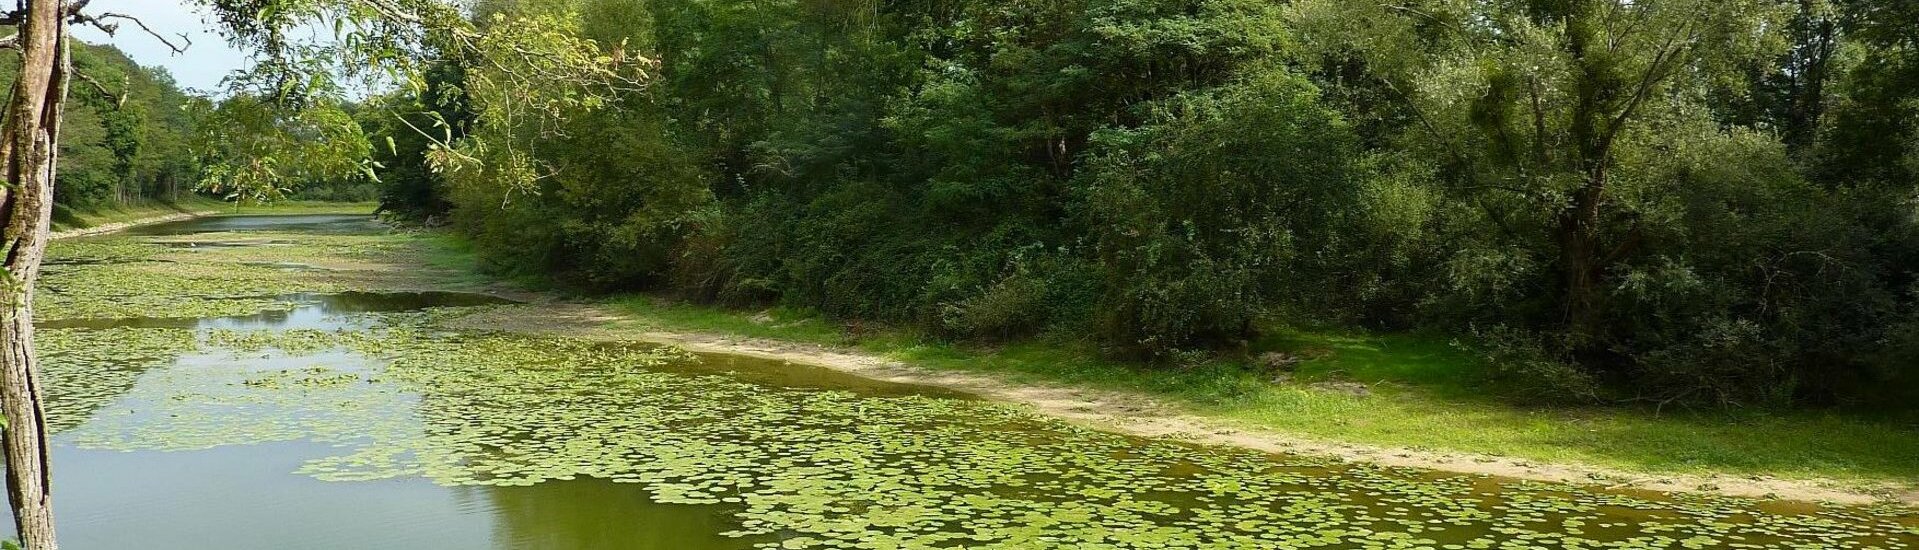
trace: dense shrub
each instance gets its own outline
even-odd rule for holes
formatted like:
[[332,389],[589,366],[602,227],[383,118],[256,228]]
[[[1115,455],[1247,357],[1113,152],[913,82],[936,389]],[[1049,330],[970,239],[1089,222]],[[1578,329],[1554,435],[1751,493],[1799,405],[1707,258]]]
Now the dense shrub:
[[1318,89],[1284,69],[1265,69],[1217,89],[1185,94],[1154,104],[1155,117],[1139,128],[1111,130],[1094,135],[1094,148],[1084,173],[1087,214],[1106,291],[1100,305],[1102,330],[1112,341],[1147,352],[1217,345],[1250,336],[1253,320],[1272,305],[1321,291],[1340,263],[1338,240],[1356,210],[1358,188],[1352,179],[1353,140],[1339,115],[1320,103]]

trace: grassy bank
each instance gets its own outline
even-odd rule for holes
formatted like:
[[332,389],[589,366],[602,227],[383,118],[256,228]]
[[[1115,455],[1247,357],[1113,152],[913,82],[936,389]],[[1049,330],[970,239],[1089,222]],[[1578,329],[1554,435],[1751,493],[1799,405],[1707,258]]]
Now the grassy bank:
[[177,201],[149,201],[125,205],[110,205],[84,209],[56,208],[53,221],[53,231],[78,230],[180,214],[212,213],[217,214],[316,214],[339,213],[370,213],[377,207],[377,203],[354,203],[290,201],[259,205],[244,205],[197,196]]
[[[732,310],[641,295],[596,298],[605,306],[649,326],[665,330],[711,333],[849,348],[924,367],[994,373],[1017,381],[1061,383],[1147,394],[1205,416],[1253,427],[1322,440],[1432,451],[1497,455],[1545,463],[1566,463],[1645,473],[1833,480],[1849,485],[1895,485],[1910,488],[1919,475],[1919,426],[1914,419],[1819,411],[1681,411],[1631,407],[1537,407],[1501,399],[1483,385],[1485,364],[1439,337],[1403,334],[1378,335],[1276,330],[1255,345],[1254,354],[1275,350],[1302,359],[1286,380],[1239,362],[1221,361],[1185,368],[1154,368],[1103,359],[1091,345],[1070,341],[1026,341],[987,346],[941,342],[895,328],[840,324],[794,309]],[[457,239],[442,237],[434,265],[472,267],[472,255]]]

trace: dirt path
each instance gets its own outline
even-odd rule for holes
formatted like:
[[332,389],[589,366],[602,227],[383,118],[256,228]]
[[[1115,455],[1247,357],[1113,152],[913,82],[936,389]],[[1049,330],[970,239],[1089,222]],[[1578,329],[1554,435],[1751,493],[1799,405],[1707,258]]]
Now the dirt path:
[[1609,489],[1704,493],[1753,498],[1864,504],[1894,500],[1910,505],[1919,504],[1919,492],[1888,487],[1865,487],[1833,481],[1791,480],[1756,477],[1686,475],[1652,475],[1577,464],[1545,464],[1499,456],[1442,452],[1331,442],[1241,426],[1221,420],[1198,416],[1142,395],[1064,386],[1015,383],[991,374],[924,369],[885,358],[844,350],[782,341],[711,334],[666,331],[640,327],[631,319],[585,304],[547,302],[500,309],[455,320],[456,327],[554,335],[610,341],[642,341],[673,345],[693,351],[737,354],[820,366],[878,380],[934,386],[1029,406],[1045,414],[1094,427],[1141,436],[1166,437],[1273,452],[1321,456],[1386,465],[1602,487]]
[[56,240],[109,233],[118,231],[137,226],[191,219],[216,214],[216,211],[190,211],[143,218],[91,227],[52,232],[51,239]]

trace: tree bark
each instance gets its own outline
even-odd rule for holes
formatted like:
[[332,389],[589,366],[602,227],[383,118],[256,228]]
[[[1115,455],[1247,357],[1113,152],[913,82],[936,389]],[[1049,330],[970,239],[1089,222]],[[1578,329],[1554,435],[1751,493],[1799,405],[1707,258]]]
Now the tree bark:
[[1576,348],[1586,347],[1597,333],[1603,297],[1599,293],[1604,267],[1599,251],[1601,213],[1606,191],[1612,134],[1606,126],[1611,117],[1608,107],[1614,103],[1622,85],[1603,60],[1594,59],[1589,50],[1597,40],[1590,3],[1574,2],[1566,14],[1567,52],[1574,63],[1577,78],[1574,104],[1568,129],[1574,150],[1570,156],[1571,164],[1581,175],[1581,185],[1571,191],[1569,202],[1559,214],[1555,231],[1560,247],[1565,322]]
[[42,257],[48,241],[62,105],[66,99],[71,62],[68,50],[65,10],[61,0],[29,0],[20,30],[21,69],[0,124],[0,167],[4,167],[9,187],[0,191],[0,264],[5,269],[4,284],[0,284],[0,410],[7,422],[0,439],[6,465],[6,487],[21,542],[28,550],[57,550],[50,497],[50,473],[39,367],[33,345],[33,295]]
[[1606,267],[1600,244],[1601,205],[1604,200],[1606,171],[1602,166],[1595,169],[1584,186],[1574,192],[1571,206],[1561,213],[1557,230],[1561,246],[1567,327],[1572,331],[1575,345],[1583,348],[1591,344],[1599,336],[1603,302],[1600,284]]
[[1783,136],[1785,142],[1793,153],[1801,153],[1809,149],[1816,141],[1825,106],[1825,84],[1830,77],[1832,60],[1837,44],[1837,22],[1817,12],[1813,0],[1801,0],[1794,38],[1797,42],[1788,53],[1789,86],[1787,99],[1788,105]]

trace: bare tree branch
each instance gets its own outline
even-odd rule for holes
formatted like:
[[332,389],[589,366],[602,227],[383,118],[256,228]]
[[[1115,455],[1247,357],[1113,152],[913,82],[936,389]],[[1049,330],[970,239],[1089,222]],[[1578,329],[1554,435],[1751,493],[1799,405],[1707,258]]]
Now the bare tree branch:
[[[186,34],[181,33],[172,39],[156,31],[139,18],[114,12],[104,12],[93,16],[75,12],[69,14],[70,22],[74,24],[89,24],[112,36],[116,34],[122,21],[130,21],[142,30],[165,45],[175,54],[182,54],[193,44]],[[75,3],[75,6],[83,6],[87,0]]]
[[123,84],[121,93],[116,93],[110,90],[96,79],[82,71],[75,70],[72,74],[93,87],[100,93],[111,100],[115,108],[117,109],[123,106],[127,98],[126,92],[130,87],[130,81]]
[[63,7],[63,15],[70,17],[77,15],[89,5],[92,0],[78,0],[73,3],[67,4]]

